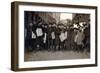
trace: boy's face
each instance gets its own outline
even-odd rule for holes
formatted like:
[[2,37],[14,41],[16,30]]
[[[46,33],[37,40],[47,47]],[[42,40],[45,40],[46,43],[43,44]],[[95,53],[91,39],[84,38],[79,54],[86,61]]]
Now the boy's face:
[[51,24],[49,24],[49,27],[51,27]]
[[47,28],[47,26],[44,27]]

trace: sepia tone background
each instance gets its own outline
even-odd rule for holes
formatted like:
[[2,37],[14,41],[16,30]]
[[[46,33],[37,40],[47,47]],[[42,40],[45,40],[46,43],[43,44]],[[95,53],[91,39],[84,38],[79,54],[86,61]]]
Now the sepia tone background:
[[[24,61],[35,61],[56,60],[63,60],[67,59],[65,60],[72,59],[85,59],[90,58],[90,54],[89,50],[91,50],[90,47],[87,47],[85,42],[84,45],[85,46],[81,45],[82,47],[80,48],[78,48],[78,44],[73,40],[75,40],[75,36],[77,35],[75,31],[76,28],[78,32],[79,30],[83,31],[80,33],[84,35],[81,36],[83,36],[85,37],[80,37],[78,38],[83,39],[83,40],[81,41],[83,45],[83,41],[84,40],[87,41],[88,41],[88,46],[91,46],[89,45],[90,43],[90,30],[89,26],[91,26],[90,21],[91,21],[90,16],[90,14],[78,13],[56,12],[45,12],[29,11],[24,11],[24,26],[25,24],[24,30],[26,29],[27,32],[25,32],[26,36],[24,39],[25,39],[25,42],[24,47],[28,46],[29,45],[30,45],[30,47],[25,48],[26,53],[25,51],[24,56]],[[43,31],[43,34],[46,33],[47,34],[46,38],[47,37],[46,41],[48,42],[45,43],[46,47],[44,47],[43,48],[44,44],[42,41],[41,45],[42,43],[42,46],[43,44],[41,52],[40,50],[36,51],[38,48],[35,47],[39,44],[37,44],[38,40],[37,42],[38,37],[36,37],[34,42],[33,43],[32,38],[31,36],[29,41],[28,39],[26,42],[26,39],[30,37],[27,36],[32,34],[28,34],[30,29],[31,31],[32,28],[32,31],[29,32],[33,32],[36,34],[34,35],[37,35],[35,31],[36,31],[36,29],[39,25],[37,24],[41,23],[41,27]],[[62,30],[64,33],[67,32],[67,38],[65,39],[63,44],[65,45],[64,47],[62,46],[58,43],[61,43],[59,39],[60,39],[59,36],[61,33]],[[50,47],[52,47],[50,43],[51,43],[50,39],[51,33],[50,31],[54,32],[55,34],[54,46],[55,48],[52,48],[50,51]],[[49,25],[53,25],[54,22],[55,24],[55,26],[53,27],[49,27]],[[31,45],[32,45],[35,44],[35,45],[33,48]],[[59,26],[61,26],[64,28],[59,28]],[[42,39],[45,36],[43,35]],[[86,38],[85,36],[89,36],[87,37]],[[31,27],[30,24],[30,22],[31,23]],[[47,28],[44,27],[47,26]],[[55,28],[55,30],[52,29]],[[30,50],[30,52],[27,51]],[[62,47],[64,48],[60,48],[61,47]],[[87,29],[86,27],[87,25]],[[30,44],[28,44],[29,42]],[[56,47],[59,47],[59,48],[58,48]],[[29,27],[30,25],[30,28]],[[81,50],[78,50],[79,49]]]

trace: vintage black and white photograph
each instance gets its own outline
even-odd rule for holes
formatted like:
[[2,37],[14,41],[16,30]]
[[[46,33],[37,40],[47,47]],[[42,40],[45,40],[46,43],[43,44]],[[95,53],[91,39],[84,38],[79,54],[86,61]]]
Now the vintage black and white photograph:
[[24,11],[24,36],[25,42],[24,46],[25,48],[24,61],[38,61],[53,60],[76,59],[85,59],[90,58],[90,26],[91,26],[90,21],[90,14],[75,13],[59,12],[47,12],[29,11]]
[[11,66],[12,70],[17,71],[34,70],[53,69],[65,68],[84,67],[97,66],[97,7],[95,6],[74,5],[62,4],[56,4],[42,3],[22,2],[13,2],[11,6],[11,31],[11,43]]

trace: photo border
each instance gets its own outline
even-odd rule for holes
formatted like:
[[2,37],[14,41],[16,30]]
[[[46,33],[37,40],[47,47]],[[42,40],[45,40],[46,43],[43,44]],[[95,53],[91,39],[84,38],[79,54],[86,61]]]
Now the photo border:
[[[97,66],[97,7],[95,6],[87,6],[83,5],[85,6],[81,5],[75,5],[61,4],[56,4],[46,3],[42,3],[28,2],[22,2],[14,1],[16,2],[12,2],[11,5],[11,70],[16,71],[21,71],[34,70],[38,70],[53,69],[68,68],[84,67]],[[65,7],[70,8],[81,8],[90,9],[94,9],[95,11],[95,64],[91,64],[77,65],[73,65],[67,66],[69,65],[59,66],[46,67],[42,67],[28,68],[19,68],[19,61],[18,63],[19,60],[19,56],[18,58],[19,53],[18,50],[19,52],[18,48],[19,44],[18,46],[19,39],[18,35],[19,37],[19,30],[18,26],[19,28],[18,22],[19,24],[19,19],[18,21],[19,15],[18,17],[19,13],[18,14],[19,10],[19,5],[30,5],[43,6],[58,7],[62,7],[67,8]]]

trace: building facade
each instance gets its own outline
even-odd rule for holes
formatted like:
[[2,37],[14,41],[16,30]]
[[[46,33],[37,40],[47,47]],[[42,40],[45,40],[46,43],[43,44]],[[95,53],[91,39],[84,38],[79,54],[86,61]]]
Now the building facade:
[[79,14],[73,14],[72,24],[73,23],[74,24],[78,24],[82,22],[86,22],[84,23],[89,24],[90,22],[90,14],[81,14],[77,13]]
[[56,12],[37,12],[27,11],[23,14],[26,14],[24,15],[25,19],[25,24],[33,23],[34,24],[40,21],[42,21],[42,22],[47,24],[52,23],[58,23],[60,20],[60,13]]

